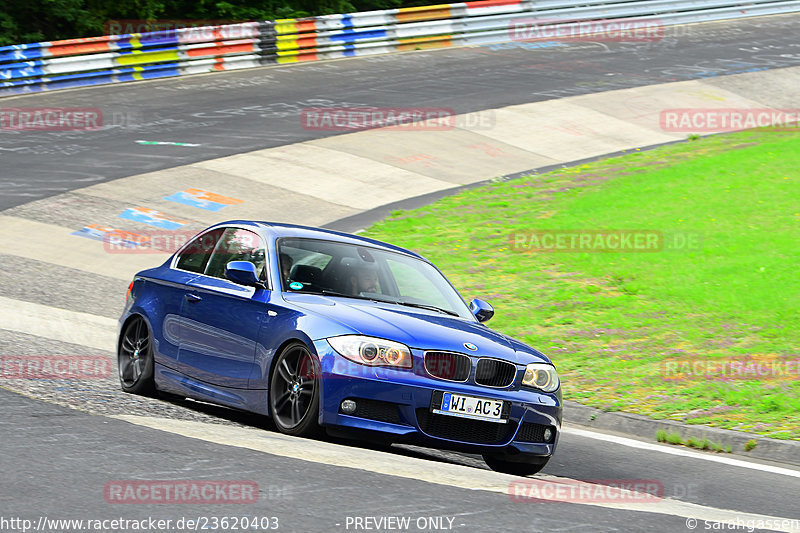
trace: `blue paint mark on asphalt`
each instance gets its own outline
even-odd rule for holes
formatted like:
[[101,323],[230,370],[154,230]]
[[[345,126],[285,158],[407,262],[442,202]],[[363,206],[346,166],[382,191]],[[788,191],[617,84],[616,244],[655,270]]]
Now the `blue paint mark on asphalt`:
[[185,223],[181,221],[171,219],[162,213],[154,210],[143,208],[129,208],[119,215],[119,218],[130,220],[169,230],[173,230],[181,228]]
[[227,204],[220,203],[202,199],[185,191],[181,191],[170,196],[164,197],[164,199],[190,206],[216,212],[225,207]]
[[528,49],[538,49],[547,48],[564,47],[568,45],[557,41],[546,41],[544,42],[510,42],[481,45],[481,47],[486,47],[492,50],[517,49],[517,48]]

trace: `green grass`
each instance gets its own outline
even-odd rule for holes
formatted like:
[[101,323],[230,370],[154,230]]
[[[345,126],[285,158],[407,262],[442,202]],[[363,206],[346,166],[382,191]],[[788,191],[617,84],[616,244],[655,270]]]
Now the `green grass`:
[[[498,182],[453,196],[418,210],[397,212],[368,230],[366,235],[417,250],[438,265],[465,296],[488,300],[497,310],[490,326],[539,348],[553,359],[562,376],[564,397],[606,410],[642,413],[653,417],[750,431],[775,438],[800,439],[800,376],[796,370],[785,375],[734,379],[718,374],[692,377],[667,372],[670,363],[703,360],[708,367],[748,357],[756,361],[800,360],[800,274],[800,135],[756,130],[704,138],[511,181]],[[544,230],[656,230],[665,235],[665,250],[647,253],[554,253],[514,247],[516,236]]]
[[683,444],[683,440],[679,433],[673,432],[668,432],[662,429],[658,429],[656,434],[657,442],[676,444]]
[[707,439],[695,439],[691,437],[686,442],[686,446],[708,451],[711,447],[711,442]]

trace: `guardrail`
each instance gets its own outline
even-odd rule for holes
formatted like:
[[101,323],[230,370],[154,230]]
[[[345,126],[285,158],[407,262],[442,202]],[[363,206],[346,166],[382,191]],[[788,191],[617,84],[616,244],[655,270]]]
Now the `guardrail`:
[[167,77],[219,70],[255,67],[261,64],[263,43],[274,39],[271,23],[252,22],[220,26],[193,28],[137,34],[117,35],[0,47],[0,95],[15,94],[82,86]]
[[615,21],[622,25],[638,19],[647,19],[661,27],[671,25],[800,12],[800,1],[751,0],[747,1],[714,0],[483,0],[470,2],[282,20],[246,23],[16,45],[0,47],[0,96],[93,85],[160,78],[268,65],[370,55],[403,51],[526,40],[524,31],[538,24],[551,30],[593,21]]

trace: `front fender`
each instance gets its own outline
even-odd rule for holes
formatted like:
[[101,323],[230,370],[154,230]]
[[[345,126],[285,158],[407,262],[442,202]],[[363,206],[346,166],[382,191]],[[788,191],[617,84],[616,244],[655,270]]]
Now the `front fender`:
[[[287,343],[299,341],[304,344],[312,355],[318,357],[314,343],[319,340],[334,336],[359,333],[357,331],[343,324],[325,317],[297,309],[271,307],[260,329],[256,346],[256,364],[254,368],[255,375],[251,376],[248,387],[252,389],[268,389],[273,359]],[[276,316],[269,316],[271,311]]]

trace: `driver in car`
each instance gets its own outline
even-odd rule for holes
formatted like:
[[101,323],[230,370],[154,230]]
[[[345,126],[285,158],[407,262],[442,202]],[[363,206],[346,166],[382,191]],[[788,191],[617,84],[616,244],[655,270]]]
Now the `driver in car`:
[[354,273],[350,276],[350,283],[351,293],[354,295],[359,295],[363,293],[376,293],[380,292],[378,281],[378,274],[376,270],[362,267],[356,269]]
[[290,279],[290,273],[293,265],[293,261],[292,257],[285,253],[281,253],[279,257],[280,259],[280,263],[281,271],[284,281],[288,282]]

